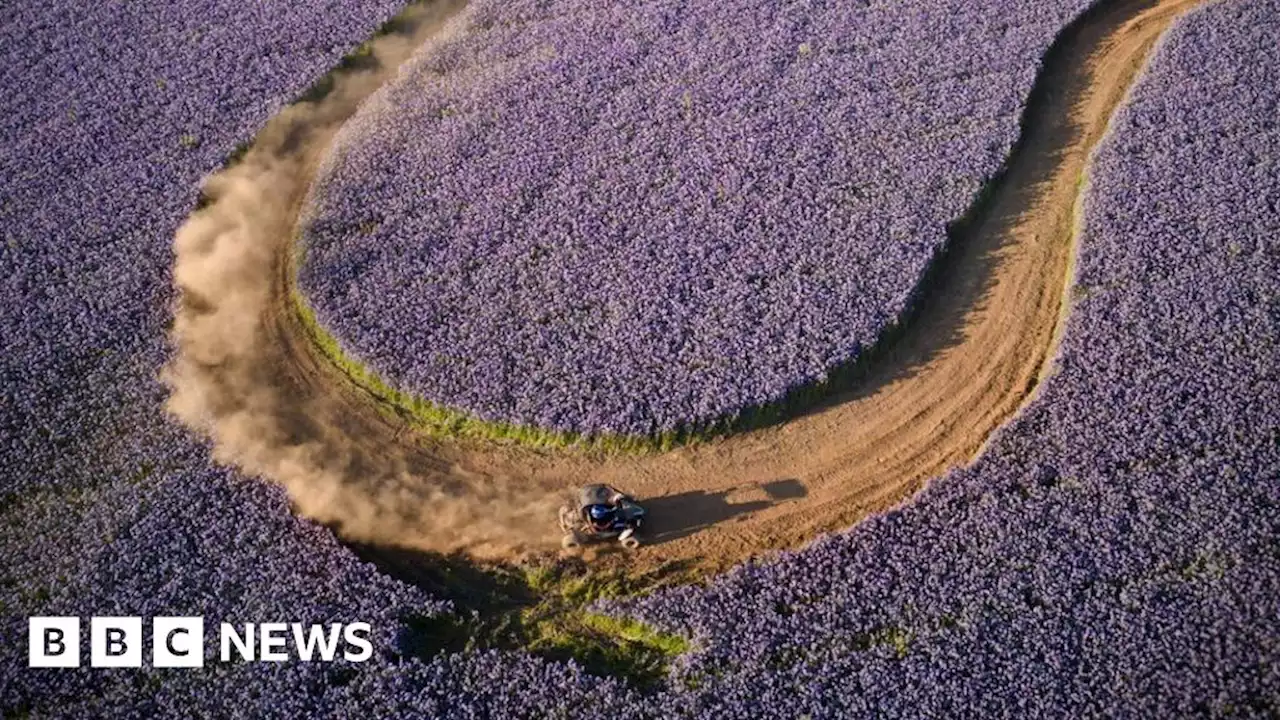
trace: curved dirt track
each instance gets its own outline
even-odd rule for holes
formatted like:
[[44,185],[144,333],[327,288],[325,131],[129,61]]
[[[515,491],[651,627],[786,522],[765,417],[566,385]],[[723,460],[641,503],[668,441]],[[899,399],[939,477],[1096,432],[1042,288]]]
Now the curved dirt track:
[[[431,550],[469,549],[485,556],[513,550],[484,532],[472,543],[469,522],[510,523],[522,549],[554,548],[558,538],[550,510],[555,494],[569,486],[601,478],[640,497],[651,509],[650,544],[621,561],[641,570],[673,559],[714,571],[766,550],[798,546],[821,532],[842,529],[913,494],[929,479],[974,459],[991,433],[1027,403],[1050,369],[1063,319],[1075,245],[1076,212],[1088,157],[1156,42],[1174,19],[1203,0],[1107,0],[1058,41],[1040,75],[1011,164],[973,221],[957,234],[903,335],[875,357],[855,387],[786,424],[651,455],[603,457],[492,444],[447,442],[421,437],[323,357],[292,311],[291,243],[276,239],[265,320],[254,346],[255,382],[273,386],[272,412],[282,417],[280,433],[299,442],[341,445],[308,454],[341,465],[341,493],[328,487],[313,498],[302,479],[285,480],[301,511],[339,525],[355,540]],[[277,238],[289,236],[323,144],[295,167],[292,187],[282,200],[291,210],[271,230]],[[475,496],[471,516],[452,525],[459,541],[451,546],[444,532],[423,529],[438,524],[440,496]],[[223,456],[270,477],[280,465],[246,460],[242,448]],[[242,398],[229,403],[252,415],[255,402]],[[387,474],[380,464],[394,460],[395,472]]]

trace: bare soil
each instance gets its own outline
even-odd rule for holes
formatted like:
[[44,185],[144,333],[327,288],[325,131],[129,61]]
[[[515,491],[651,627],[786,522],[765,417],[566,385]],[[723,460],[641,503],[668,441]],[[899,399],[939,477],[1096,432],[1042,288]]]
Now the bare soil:
[[[631,554],[607,553],[609,561],[642,570],[677,559],[711,572],[771,550],[798,547],[821,533],[843,529],[908,499],[931,479],[975,459],[992,433],[1028,403],[1051,371],[1067,308],[1081,197],[1090,155],[1162,33],[1179,16],[1203,0],[1106,0],[1063,34],[1047,58],[1024,119],[1023,133],[1005,171],[971,221],[956,233],[914,316],[891,346],[878,352],[857,386],[786,424],[650,455],[605,457],[485,443],[448,442],[416,436],[392,409],[380,406],[321,355],[289,309],[293,274],[284,242],[264,340],[289,394],[327,396],[341,408],[349,439],[371,454],[403,454],[425,487],[517,486],[550,493],[593,480],[607,481],[643,500],[652,514],[647,545]],[[559,541],[554,516],[531,518],[546,531],[534,548],[554,549]],[[430,522],[430,492],[397,487],[403,503],[423,502],[419,515]],[[421,547],[416,534],[389,530],[377,543]]]

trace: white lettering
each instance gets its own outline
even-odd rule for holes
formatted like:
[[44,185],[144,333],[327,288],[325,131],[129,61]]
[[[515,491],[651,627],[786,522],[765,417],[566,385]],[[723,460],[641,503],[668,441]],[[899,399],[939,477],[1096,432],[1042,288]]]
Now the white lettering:
[[221,646],[220,658],[222,662],[229,662],[231,658],[231,650],[233,645],[239,654],[241,660],[250,661],[255,660],[254,623],[246,623],[243,637],[239,635],[233,625],[222,622],[220,631],[221,635],[220,648]]
[[338,645],[338,641],[342,626],[338,624],[331,624],[326,637],[323,625],[312,625],[304,638],[303,627],[300,623],[293,623],[292,627],[294,639],[298,652],[299,658],[304,661],[311,661],[318,645],[320,659],[327,662],[333,661]]
[[344,658],[351,662],[362,662],[371,658],[373,651],[372,644],[368,639],[371,629],[368,623],[359,622],[348,625],[344,628],[344,639],[348,645],[361,648],[360,652],[344,651]]
[[287,643],[287,634],[288,626],[284,623],[262,623],[259,627],[261,655],[259,660],[266,661],[285,661],[289,659],[288,651],[277,651],[276,648],[284,648]]

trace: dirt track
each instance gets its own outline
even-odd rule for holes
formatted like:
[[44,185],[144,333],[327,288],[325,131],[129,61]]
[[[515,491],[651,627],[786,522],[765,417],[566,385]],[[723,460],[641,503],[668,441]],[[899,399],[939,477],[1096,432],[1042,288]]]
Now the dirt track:
[[[643,499],[653,513],[649,544],[625,560],[639,569],[676,559],[692,560],[707,570],[719,569],[766,550],[798,546],[821,532],[841,529],[908,498],[930,479],[974,459],[991,433],[1029,401],[1051,367],[1061,327],[1075,241],[1076,209],[1087,159],[1158,38],[1174,19],[1203,0],[1117,0],[1071,28],[1056,45],[1038,79],[1021,138],[1006,173],[976,217],[953,241],[915,316],[892,348],[879,353],[855,388],[787,424],[649,456],[600,458],[507,446],[448,443],[416,436],[321,356],[290,310],[289,243],[281,242],[262,349],[283,398],[323,398],[349,442],[370,458],[396,455],[411,471],[398,476],[399,488],[369,487],[366,492],[398,497],[402,514],[430,521],[429,491],[412,488],[416,476],[425,487],[513,487],[548,493],[592,479],[605,479]],[[374,539],[366,528],[359,539],[442,550],[389,522]],[[551,516],[530,521],[546,528],[545,545],[553,548],[558,538]],[[312,172],[306,168],[298,181],[305,188]],[[299,416],[314,407],[298,400]]]

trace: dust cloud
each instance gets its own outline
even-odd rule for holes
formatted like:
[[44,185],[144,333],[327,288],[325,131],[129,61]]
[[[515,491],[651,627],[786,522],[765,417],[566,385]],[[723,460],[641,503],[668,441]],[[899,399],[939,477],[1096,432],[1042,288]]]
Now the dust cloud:
[[174,281],[179,293],[172,335],[176,353],[161,375],[170,392],[167,409],[183,423],[212,439],[215,460],[285,486],[298,513],[335,528],[344,539],[445,552],[464,551],[480,557],[506,556],[545,546],[553,530],[555,497],[548,489],[524,486],[510,478],[465,471],[428,449],[401,440],[398,425],[373,412],[353,412],[351,398],[314,379],[305,366],[319,362],[298,337],[289,299],[294,226],[316,168],[342,123],[415,52],[426,52],[463,26],[462,0],[444,0],[417,7],[403,16],[397,32],[379,37],[359,67],[337,73],[331,90],[319,100],[298,102],[272,119],[240,161],[204,181],[205,204],[176,233]]

